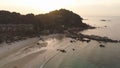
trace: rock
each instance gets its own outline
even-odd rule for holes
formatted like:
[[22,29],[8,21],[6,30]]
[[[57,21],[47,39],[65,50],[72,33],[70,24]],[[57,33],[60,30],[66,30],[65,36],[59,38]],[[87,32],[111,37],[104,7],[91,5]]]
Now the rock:
[[92,40],[86,40],[87,44],[88,43]]
[[103,26],[106,27],[108,26]]
[[101,47],[105,47],[105,45],[101,45],[103,44],[99,45]]
[[16,66],[14,66],[14,68],[19,68]]
[[69,41],[72,43],[76,41],[74,40]]
[[104,19],[103,19],[100,21],[108,21]]
[[66,50],[62,49],[57,49],[57,51],[59,51],[63,53],[66,53]]
[[66,53],[66,50],[60,50],[60,52],[65,53]]
[[37,43],[37,45],[40,45],[40,43]]
[[75,51],[74,47],[72,50]]

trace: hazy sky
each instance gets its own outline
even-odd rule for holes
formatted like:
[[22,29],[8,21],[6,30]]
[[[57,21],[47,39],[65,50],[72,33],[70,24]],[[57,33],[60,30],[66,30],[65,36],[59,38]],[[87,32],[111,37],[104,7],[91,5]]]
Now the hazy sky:
[[76,13],[80,15],[86,16],[84,15],[97,16],[95,15],[100,16],[120,16],[120,0],[0,0],[0,10],[4,10],[19,12],[22,14],[32,13],[37,14],[44,13],[57,9],[63,8],[71,10]]

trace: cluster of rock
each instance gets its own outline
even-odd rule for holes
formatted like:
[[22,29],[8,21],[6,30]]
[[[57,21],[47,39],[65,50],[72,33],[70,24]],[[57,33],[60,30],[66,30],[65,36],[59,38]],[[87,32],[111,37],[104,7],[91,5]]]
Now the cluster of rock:
[[67,37],[69,37],[73,39],[77,39],[76,40],[90,42],[92,40],[94,40],[100,42],[109,42],[116,43],[120,43],[120,40],[114,40],[107,37],[102,37],[94,35],[87,35],[79,33],[78,35],[78,33],[70,32],[71,33],[67,34]]

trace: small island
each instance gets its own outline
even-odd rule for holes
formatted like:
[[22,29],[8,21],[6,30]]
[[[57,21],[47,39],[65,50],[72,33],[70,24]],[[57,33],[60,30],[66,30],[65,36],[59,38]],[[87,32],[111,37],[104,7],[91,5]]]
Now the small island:
[[0,11],[0,43],[4,42],[9,43],[16,41],[23,40],[30,37],[36,37],[36,36],[52,34],[57,33],[64,33],[68,31],[68,30],[71,31],[82,31],[82,30],[94,28],[94,27],[91,26],[82,22],[83,18],[75,13],[71,11],[65,9],[61,9],[59,10],[51,11],[51,12],[44,14],[40,14],[36,15],[32,14],[21,15],[20,13],[15,12],[3,11],[5,10]]
[[[0,43],[5,42],[9,44],[10,43],[21,40],[25,40],[26,38],[39,37],[42,35],[57,34],[64,34],[67,36],[65,37],[75,38],[73,39],[77,38],[81,41],[85,41],[90,42],[90,40],[95,40],[99,42],[99,41],[106,42],[120,42],[119,40],[114,40],[110,39],[107,37],[103,37],[92,35],[77,34],[80,33],[78,32],[88,29],[93,29],[96,27],[93,27],[87,24],[82,22],[83,18],[77,14],[69,10],[64,9],[60,9],[58,10],[52,11],[48,13],[44,14],[40,14],[36,15],[32,14],[22,15],[20,13],[5,11],[0,11]],[[89,40],[84,40],[84,38],[86,38]]]

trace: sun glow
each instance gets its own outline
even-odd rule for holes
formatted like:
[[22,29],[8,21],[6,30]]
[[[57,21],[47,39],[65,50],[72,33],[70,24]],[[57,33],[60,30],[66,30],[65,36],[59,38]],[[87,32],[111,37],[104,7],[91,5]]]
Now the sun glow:
[[46,12],[57,9],[62,8],[66,5],[64,4],[62,4],[61,1],[51,0],[47,1],[49,0],[44,0],[39,4],[34,4],[34,7],[44,11]]
[[39,0],[41,1],[38,0],[36,4],[36,2],[32,2],[32,6],[30,3],[31,7],[33,7],[39,9],[45,12],[47,12],[57,9],[64,8],[64,7],[69,5],[72,4],[72,0],[69,0],[69,3],[68,0]]
[[[43,12],[47,12],[58,9],[63,8],[69,6],[73,3],[74,0],[12,0],[8,2],[8,0],[4,0],[3,3],[3,5],[6,4],[10,6],[11,7],[23,7],[27,9],[32,8],[33,9],[38,9]],[[37,10],[33,10],[35,11]],[[14,4],[14,5],[13,6],[13,4]]]
[[34,14],[49,13],[47,12],[55,10],[57,9],[64,8],[72,11],[78,14],[83,15],[81,14],[86,15],[106,15],[104,14],[108,15],[112,15],[110,14],[115,15],[116,13],[116,15],[120,15],[119,13],[120,11],[120,9],[118,9],[120,5],[120,0],[0,0],[0,10],[7,10],[13,12],[20,12],[22,14],[34,13]]

